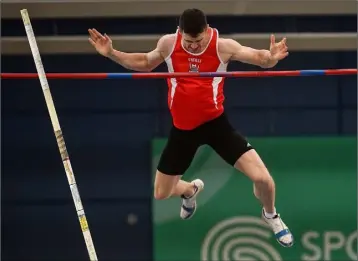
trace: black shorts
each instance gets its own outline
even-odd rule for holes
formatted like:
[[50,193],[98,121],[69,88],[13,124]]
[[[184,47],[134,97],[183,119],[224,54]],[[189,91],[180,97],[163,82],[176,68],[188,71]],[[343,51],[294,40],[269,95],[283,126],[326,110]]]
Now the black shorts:
[[198,148],[202,145],[208,145],[224,160],[229,164],[233,166],[240,157],[246,152],[252,148],[245,138],[232,127],[224,113],[215,119],[204,124],[192,130],[181,130],[173,126],[170,132],[168,140],[160,158],[157,169],[161,172],[168,175],[183,175],[190,165]]

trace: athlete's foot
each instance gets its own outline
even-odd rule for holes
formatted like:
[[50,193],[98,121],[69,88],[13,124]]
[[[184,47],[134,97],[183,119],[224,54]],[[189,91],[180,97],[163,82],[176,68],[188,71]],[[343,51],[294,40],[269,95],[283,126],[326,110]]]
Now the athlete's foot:
[[294,241],[293,236],[288,228],[282,220],[279,214],[276,214],[273,218],[269,218],[265,216],[264,210],[262,210],[262,217],[265,222],[269,225],[275,235],[276,239],[280,244],[281,245],[285,247],[290,247],[293,245]]
[[186,197],[182,196],[182,204],[181,208],[180,217],[185,220],[188,219],[190,219],[195,213],[197,206],[196,199],[199,193],[203,190],[204,186],[203,180],[197,179],[191,182],[194,186],[194,193],[192,196],[188,197]]

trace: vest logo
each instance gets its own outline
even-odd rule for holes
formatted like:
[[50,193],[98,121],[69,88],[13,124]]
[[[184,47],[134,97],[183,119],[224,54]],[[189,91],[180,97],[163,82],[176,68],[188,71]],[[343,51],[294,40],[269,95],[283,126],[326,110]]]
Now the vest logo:
[[197,58],[188,58],[189,66],[189,72],[197,72],[195,73],[199,72],[200,65],[201,61],[201,59]]
[[198,64],[190,63],[189,66],[189,72],[199,72],[199,65]]

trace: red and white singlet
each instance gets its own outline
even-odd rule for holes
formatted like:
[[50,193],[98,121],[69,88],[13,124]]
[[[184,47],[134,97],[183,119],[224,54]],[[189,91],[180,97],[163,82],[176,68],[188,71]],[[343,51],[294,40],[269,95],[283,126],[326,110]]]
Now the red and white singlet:
[[[167,80],[168,84],[168,104],[173,120],[174,126],[183,130],[191,130],[206,122],[216,118],[222,114],[224,110],[223,106],[224,96],[223,92],[224,78],[220,77],[205,78],[201,77],[199,78],[170,78]],[[218,31],[213,28],[209,28],[210,39],[207,46],[202,52],[197,54],[191,53],[183,48],[182,43],[182,35],[177,29],[176,38],[172,51],[169,56],[165,59],[169,72],[225,72],[227,68],[227,64],[223,63],[218,54]]]

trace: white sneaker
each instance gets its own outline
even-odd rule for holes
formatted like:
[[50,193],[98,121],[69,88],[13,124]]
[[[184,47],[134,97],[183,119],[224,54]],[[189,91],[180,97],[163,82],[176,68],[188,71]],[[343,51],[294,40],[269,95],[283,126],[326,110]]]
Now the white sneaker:
[[262,210],[262,217],[264,221],[268,224],[273,231],[275,235],[276,239],[280,244],[281,245],[285,247],[290,247],[294,244],[294,240],[293,236],[288,228],[282,220],[279,214],[272,218],[267,218],[264,213],[264,210]]
[[195,191],[193,195],[189,198],[184,198],[186,197],[182,196],[182,204],[180,213],[180,217],[185,220],[190,219],[195,213],[197,206],[196,202],[196,198],[200,192],[204,189],[204,184],[202,180],[198,179],[197,179],[190,182],[194,184]]

